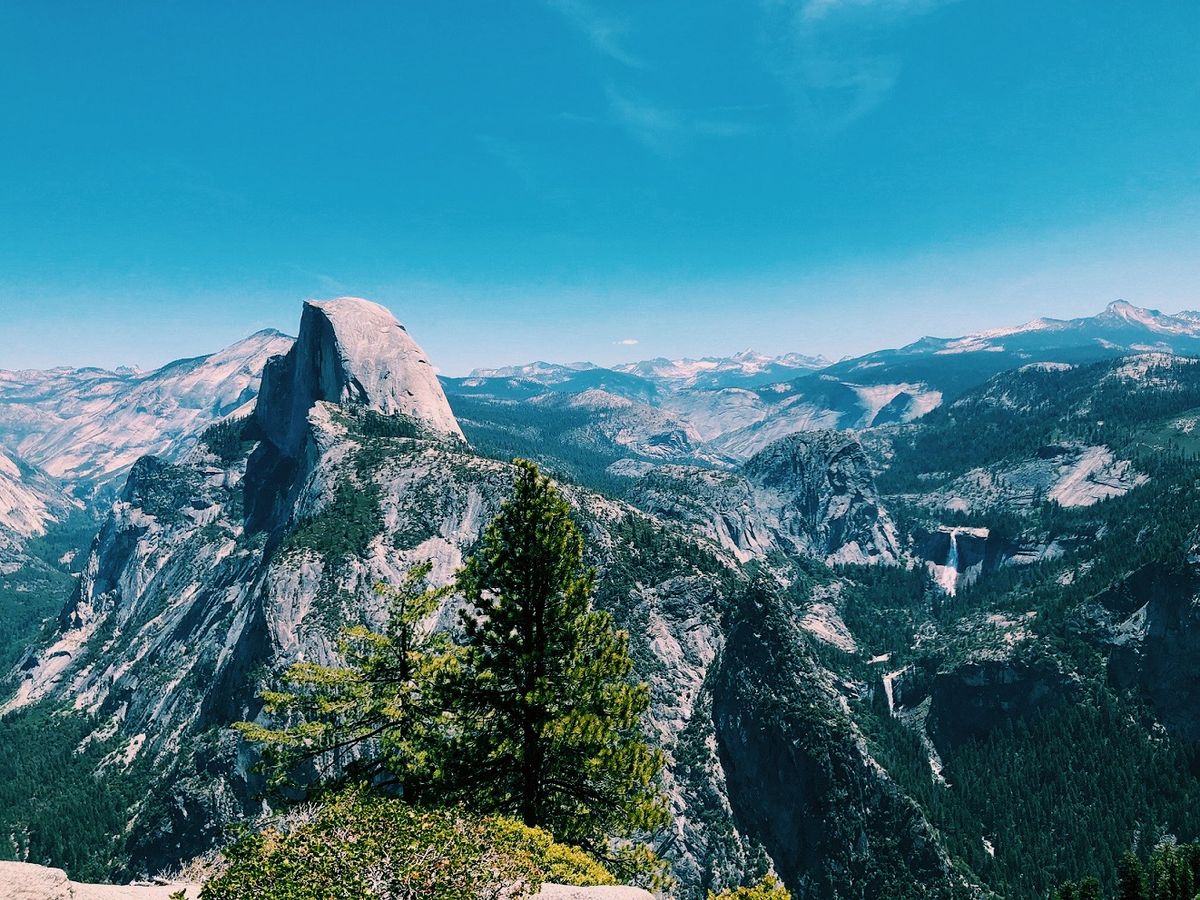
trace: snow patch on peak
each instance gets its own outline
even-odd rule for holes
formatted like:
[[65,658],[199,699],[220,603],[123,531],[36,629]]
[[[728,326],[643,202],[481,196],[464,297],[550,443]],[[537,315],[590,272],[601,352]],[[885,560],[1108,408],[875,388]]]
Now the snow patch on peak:
[[1200,322],[1195,317],[1186,315],[1174,316],[1167,315],[1158,310],[1138,307],[1124,300],[1116,300],[1109,304],[1099,318],[1111,320],[1119,320],[1152,332],[1171,335],[1200,335]]

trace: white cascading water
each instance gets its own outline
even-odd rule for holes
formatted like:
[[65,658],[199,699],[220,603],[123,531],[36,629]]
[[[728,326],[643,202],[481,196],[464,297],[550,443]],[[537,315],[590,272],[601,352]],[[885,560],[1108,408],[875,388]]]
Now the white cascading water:
[[945,564],[938,566],[934,566],[934,578],[936,582],[948,595],[953,596],[956,592],[957,583],[959,574],[958,563],[957,530],[951,529],[949,533],[949,549]]

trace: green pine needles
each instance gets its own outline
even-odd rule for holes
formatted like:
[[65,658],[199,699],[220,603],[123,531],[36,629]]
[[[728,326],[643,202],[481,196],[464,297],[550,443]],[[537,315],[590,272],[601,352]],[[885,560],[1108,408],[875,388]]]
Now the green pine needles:
[[[667,802],[658,781],[665,757],[645,741],[642,725],[649,706],[649,687],[634,681],[627,634],[616,629],[610,614],[591,608],[596,572],[584,564],[584,542],[567,500],[534,463],[516,459],[515,491],[486,529],[476,553],[466,563],[453,587],[430,588],[428,562],[412,568],[398,587],[379,587],[389,604],[388,622],[381,631],[359,626],[346,631],[340,646],[344,665],[294,664],[285,673],[279,689],[262,693],[271,725],[242,722],[235,727],[263,748],[264,762],[276,782],[328,782],[346,776],[398,782],[406,801],[429,805],[461,805],[482,813],[510,816],[604,860],[616,875],[662,884],[664,868],[647,842],[670,822]],[[465,599],[460,643],[431,627],[435,612],[452,591]]]
[[282,690],[262,692],[266,712],[287,722],[276,728],[245,721],[234,726],[248,739],[261,745],[273,785],[296,779],[298,767],[308,763],[319,781],[350,772],[360,776],[386,775],[402,784],[407,797],[416,799],[421,787],[437,776],[437,747],[449,723],[440,686],[454,667],[457,655],[446,634],[434,631],[428,622],[451,587],[427,588],[430,563],[422,563],[409,570],[399,586],[378,585],[376,591],[388,601],[387,625],[379,632],[359,625],[346,630],[338,647],[345,663],[340,666],[301,662],[291,665],[284,674]]
[[596,573],[583,563],[583,538],[573,520],[568,502],[534,463],[518,459],[515,493],[485,531],[481,547],[461,571],[458,586],[472,607],[462,615],[467,644],[461,692],[456,699],[461,720],[459,784],[487,808],[518,817],[527,825],[545,827],[559,838],[603,855],[609,839],[652,833],[668,823],[666,802],[656,781],[665,761],[661,752],[648,746],[639,727],[649,705],[648,686],[630,682],[633,665],[628,650],[628,635],[615,629],[610,614],[590,608]]

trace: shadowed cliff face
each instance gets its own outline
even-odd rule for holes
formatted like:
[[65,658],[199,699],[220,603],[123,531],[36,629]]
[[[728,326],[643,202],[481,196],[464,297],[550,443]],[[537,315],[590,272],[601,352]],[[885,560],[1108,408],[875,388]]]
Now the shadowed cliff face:
[[1118,618],[1101,638],[1112,647],[1108,670],[1111,683],[1120,690],[1130,692],[1144,700],[1168,730],[1188,740],[1200,742],[1200,555],[1194,546],[1186,564],[1170,569],[1160,566],[1146,567],[1134,573],[1117,589],[1105,595],[1103,602]]
[[1080,685],[1049,659],[1030,662],[1011,659],[972,662],[935,675],[930,690],[931,703],[928,723],[931,736],[938,749],[943,752],[969,738],[986,734],[1006,721],[1032,717],[1078,698]]
[[924,817],[868,755],[864,742],[849,718],[837,707],[825,674],[806,650],[806,641],[783,600],[752,587],[737,603],[715,682],[713,701],[715,732],[731,805],[738,827],[764,847],[796,898],[830,897],[850,889],[854,896],[891,897],[894,885],[922,884],[928,897],[969,896],[967,888],[956,880]]

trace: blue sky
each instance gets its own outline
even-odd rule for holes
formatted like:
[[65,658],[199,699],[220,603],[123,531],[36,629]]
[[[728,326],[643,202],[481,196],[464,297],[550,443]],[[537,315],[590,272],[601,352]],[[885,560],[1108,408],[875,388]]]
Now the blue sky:
[[1116,297],[1169,311],[1200,305],[1200,4],[1192,2],[965,0],[550,0],[414,3],[50,3],[7,0],[0,8],[0,367],[158,362],[213,350],[263,326],[294,330],[302,298],[356,294],[388,304],[447,372],[535,358],[608,362],[652,356],[726,354],[744,347],[840,355],[1049,315],[1091,314]]

